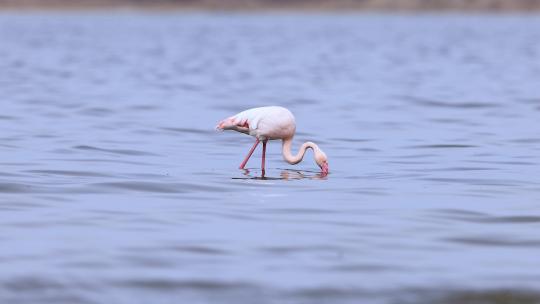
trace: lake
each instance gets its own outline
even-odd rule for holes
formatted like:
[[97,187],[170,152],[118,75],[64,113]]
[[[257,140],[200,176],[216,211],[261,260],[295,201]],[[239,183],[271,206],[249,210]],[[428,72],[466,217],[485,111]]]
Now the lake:
[[[540,303],[540,19],[536,15],[251,13],[63,11],[59,12],[0,13],[0,303],[515,303]],[[237,168],[254,141],[243,133],[214,131],[217,121],[246,109],[265,105],[282,105],[296,115],[297,129],[293,151],[308,139],[319,144],[329,157],[330,175],[321,177],[309,151],[304,161],[295,167],[282,161],[280,141],[268,143],[265,179],[261,178],[259,148],[244,171]]]

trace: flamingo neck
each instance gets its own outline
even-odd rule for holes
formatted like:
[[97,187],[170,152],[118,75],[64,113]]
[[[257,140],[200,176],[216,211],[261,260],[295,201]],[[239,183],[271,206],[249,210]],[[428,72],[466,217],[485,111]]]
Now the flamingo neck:
[[306,142],[302,144],[297,154],[293,155],[291,151],[292,143],[292,137],[290,138],[283,139],[282,146],[282,152],[284,160],[290,164],[296,164],[302,161],[307,149],[312,148],[315,154],[316,154],[320,151],[319,147],[315,143],[311,142]]

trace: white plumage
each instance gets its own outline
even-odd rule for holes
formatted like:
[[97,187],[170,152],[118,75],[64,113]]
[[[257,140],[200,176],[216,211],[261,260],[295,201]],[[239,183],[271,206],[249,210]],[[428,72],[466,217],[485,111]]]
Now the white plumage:
[[229,129],[226,127],[234,127],[247,128],[249,129],[248,134],[257,138],[262,141],[269,139],[280,139],[294,136],[295,128],[295,119],[292,113],[286,108],[278,106],[268,106],[264,107],[254,108],[243,111],[227,119],[227,123],[223,129]]

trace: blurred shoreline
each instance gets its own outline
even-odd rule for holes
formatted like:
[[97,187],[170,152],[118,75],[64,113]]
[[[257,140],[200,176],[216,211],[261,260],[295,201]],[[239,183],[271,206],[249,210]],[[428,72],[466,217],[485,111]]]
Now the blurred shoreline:
[[44,10],[115,9],[156,10],[195,10],[238,11],[286,11],[290,10],[313,11],[392,11],[415,12],[419,11],[496,12],[540,12],[540,0],[288,0],[161,0],[154,1],[148,0],[45,0],[0,0],[0,10]]

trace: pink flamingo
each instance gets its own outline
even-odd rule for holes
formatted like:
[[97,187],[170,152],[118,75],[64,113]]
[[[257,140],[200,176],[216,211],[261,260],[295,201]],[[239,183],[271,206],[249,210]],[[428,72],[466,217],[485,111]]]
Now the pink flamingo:
[[313,142],[305,142],[300,148],[299,152],[294,156],[291,152],[292,141],[296,128],[295,119],[292,113],[288,109],[277,106],[268,106],[249,109],[230,117],[220,121],[216,127],[219,130],[232,130],[253,136],[256,139],[254,144],[243,161],[240,165],[240,170],[244,168],[260,141],[263,143],[262,162],[261,166],[263,175],[265,170],[265,158],[267,141],[281,139],[282,141],[282,152],[284,160],[290,164],[296,164],[302,161],[307,149],[311,148],[314,152],[314,157],[315,161],[320,168],[323,175],[328,174],[329,170],[328,162],[326,154]]

